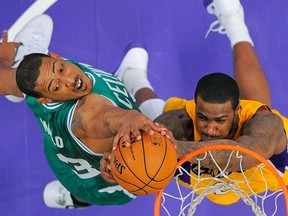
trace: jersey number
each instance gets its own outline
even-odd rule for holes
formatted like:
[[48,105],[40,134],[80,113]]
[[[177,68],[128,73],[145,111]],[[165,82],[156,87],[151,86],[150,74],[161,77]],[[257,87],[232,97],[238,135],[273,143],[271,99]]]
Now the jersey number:
[[96,169],[91,166],[86,160],[82,159],[80,159],[68,158],[59,153],[57,155],[60,160],[68,164],[72,164],[74,168],[74,169],[71,170],[81,178],[83,179],[87,179],[92,178],[100,174],[100,172]]

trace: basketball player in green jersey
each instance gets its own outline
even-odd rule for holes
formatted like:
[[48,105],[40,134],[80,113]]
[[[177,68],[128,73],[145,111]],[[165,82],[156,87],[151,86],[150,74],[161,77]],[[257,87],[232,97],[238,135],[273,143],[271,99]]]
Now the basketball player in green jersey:
[[[85,72],[85,74],[80,73],[71,78],[76,81],[71,83],[72,94],[84,92],[89,89],[89,95],[76,101],[74,100],[64,102],[66,103],[50,101],[52,99],[42,98],[38,99],[27,95],[25,99],[39,122],[44,136],[44,146],[46,157],[51,168],[59,181],[73,194],[82,200],[99,205],[125,204],[136,196],[130,194],[118,185],[109,184],[100,176],[99,163],[102,153],[111,149],[113,139],[121,125],[135,120],[152,124],[151,120],[147,121],[145,117],[141,115],[134,100],[127,91],[124,86],[117,78],[106,72],[95,69],[90,66],[70,61],[70,62],[44,57],[41,62],[49,62],[45,67],[51,66],[52,73],[69,73],[70,69],[74,71],[80,70]],[[61,91],[62,85],[68,85],[68,81],[60,83],[54,77],[43,83],[43,87],[57,96],[57,91]],[[35,55],[30,55],[25,58],[18,68],[20,71],[25,63],[25,66],[30,57],[35,59]],[[92,121],[100,121],[103,125]],[[45,103],[38,103],[43,100],[45,100]],[[142,128],[147,130],[146,125]],[[153,124],[152,128],[157,129]],[[89,124],[85,124],[86,120]]]
[[[32,54],[25,57],[18,67],[16,76],[17,86],[15,80],[15,69],[1,71],[1,79],[11,81],[0,86],[0,93],[21,97],[25,91],[25,100],[37,118],[44,136],[44,143],[45,155],[52,170],[60,182],[73,194],[70,198],[70,203],[66,203],[66,198],[56,204],[53,196],[45,200],[46,205],[53,207],[71,207],[84,206],[91,203],[99,205],[117,205],[126,203],[136,197],[117,185],[106,182],[100,175],[99,163],[103,153],[112,149],[113,139],[118,132],[123,134],[132,133],[139,138],[141,129],[151,134],[153,130],[161,132],[165,136],[165,128],[156,124],[149,118],[140,113],[135,102],[135,98],[141,109],[145,112],[141,105],[147,103],[146,98],[151,98],[154,104],[162,101],[149,95],[143,97],[141,93],[152,89],[149,83],[145,81],[148,58],[148,54],[144,48],[134,47],[127,52],[117,72],[117,76],[121,76],[129,70],[131,77],[141,74],[143,79],[139,79],[135,87],[134,82],[126,87],[114,76],[103,71],[95,69],[88,65],[57,57],[53,57],[41,54]],[[127,136],[125,140],[129,143],[131,137]],[[2,46],[9,43],[3,40]],[[132,96],[128,93],[127,88],[132,92]],[[154,112],[155,117],[159,114]],[[84,205],[81,200],[85,201]]]

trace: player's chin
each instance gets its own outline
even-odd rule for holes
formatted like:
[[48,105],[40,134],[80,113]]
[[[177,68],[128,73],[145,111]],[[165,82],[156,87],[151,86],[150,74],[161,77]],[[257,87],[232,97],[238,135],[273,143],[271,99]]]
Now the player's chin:
[[90,91],[84,90],[86,91],[78,91],[74,92],[74,95],[72,100],[78,99],[86,96],[90,94]]

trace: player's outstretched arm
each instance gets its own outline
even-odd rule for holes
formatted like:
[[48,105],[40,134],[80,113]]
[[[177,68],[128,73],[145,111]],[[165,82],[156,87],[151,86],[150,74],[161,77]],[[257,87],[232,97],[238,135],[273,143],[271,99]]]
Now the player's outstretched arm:
[[12,68],[11,67],[14,62],[16,49],[19,45],[18,43],[12,42],[7,42],[8,38],[8,34],[7,31],[3,31],[2,40],[0,44],[0,80],[2,81],[0,87],[0,94],[3,95],[13,95],[23,97],[23,93],[18,89],[15,76],[16,76],[16,69]]
[[[205,141],[196,142],[182,141],[177,141],[177,153],[180,158],[195,150],[208,146],[220,144],[226,144],[240,146],[248,149],[257,153],[266,159],[268,159],[275,154],[281,154],[285,149],[287,141],[283,123],[281,119],[276,115],[267,110],[258,110],[254,117],[248,120],[244,123],[241,136],[235,141],[226,139],[222,139]],[[212,154],[216,160],[217,164],[221,167],[225,167],[227,165],[227,161],[230,155],[230,151],[224,150],[217,151],[213,151]],[[242,167],[244,170],[252,167],[260,163],[257,159],[248,155],[244,155],[243,160]],[[232,171],[236,171],[240,170],[239,165],[239,158],[234,154],[230,164],[227,170]],[[213,161],[209,158],[200,162],[204,166],[214,169],[216,168]],[[191,160],[192,164],[196,161]]]
[[73,117],[72,128],[73,133],[98,154],[112,149],[113,139],[116,143],[123,136],[126,143],[130,144],[130,135],[131,133],[140,140],[141,138],[141,130],[142,130],[150,134],[154,131],[164,133],[165,128],[157,124],[136,110],[125,110],[114,106],[108,99],[96,94],[89,94],[79,100]]
[[[166,126],[170,130],[172,131],[176,141],[178,158],[181,158],[190,153],[201,148],[208,146],[220,144],[226,144],[240,146],[246,148],[255,152],[268,160],[272,155],[281,153],[285,150],[285,146],[287,142],[282,120],[276,115],[272,113],[267,109],[261,108],[256,113],[253,118],[249,119],[244,123],[241,135],[237,140],[221,139],[195,142],[193,138],[193,122],[184,109],[175,110],[164,113],[155,120]],[[227,166],[227,159],[230,155],[230,151],[224,150],[212,152],[217,160],[217,163],[223,166]],[[247,169],[259,163],[259,160],[247,155],[244,158],[243,168]],[[230,164],[229,171],[239,171],[239,159],[235,157],[231,161],[235,162]],[[211,168],[216,168],[214,162],[208,159],[205,161],[201,161],[202,165]],[[192,163],[196,161],[191,160]]]
[[[24,97],[23,93],[20,91],[16,83],[16,70],[12,68],[4,68],[0,66],[0,78],[1,82],[0,87],[0,95],[12,95],[20,97]],[[1,54],[1,50],[0,52]]]

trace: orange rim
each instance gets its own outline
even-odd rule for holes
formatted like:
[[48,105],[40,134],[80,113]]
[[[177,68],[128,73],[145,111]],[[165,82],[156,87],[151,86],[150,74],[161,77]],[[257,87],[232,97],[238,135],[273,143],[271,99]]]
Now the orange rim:
[[[277,179],[281,186],[285,200],[286,206],[286,216],[288,216],[288,192],[286,186],[281,177],[275,168],[264,158],[258,154],[248,149],[239,146],[229,145],[225,145],[221,144],[223,145],[219,145],[207,146],[202,148],[194,151],[188,154],[179,160],[177,164],[176,169],[177,169],[185,162],[191,158],[192,158],[196,156],[205,152],[217,150],[235,150],[246,154],[252,156],[257,159],[264,164],[270,169]],[[165,188],[157,192],[154,207],[154,216],[160,216],[160,209],[162,194]]]

